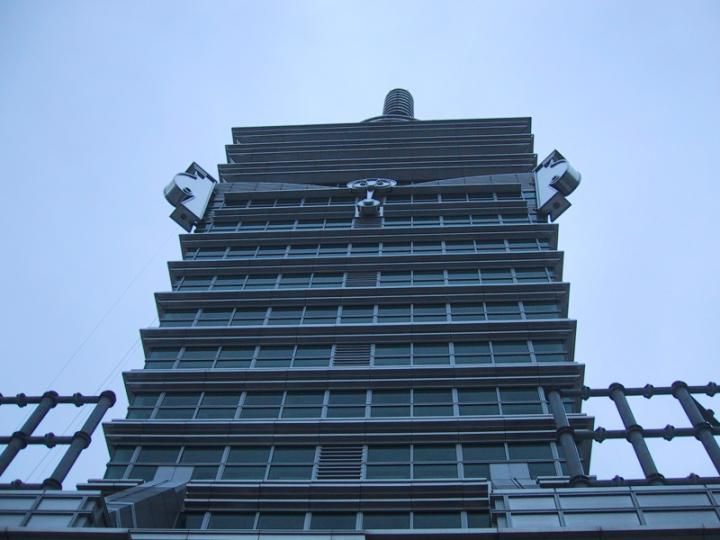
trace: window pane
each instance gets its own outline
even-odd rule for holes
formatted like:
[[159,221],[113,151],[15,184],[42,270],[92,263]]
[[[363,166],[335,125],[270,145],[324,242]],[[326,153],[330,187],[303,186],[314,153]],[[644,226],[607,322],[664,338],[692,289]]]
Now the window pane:
[[461,527],[461,520],[459,512],[414,512],[413,521],[413,529],[432,528],[457,528]]
[[509,445],[509,451],[510,459],[516,459],[520,460],[525,459],[532,459],[553,458],[551,446],[547,443],[514,443]]
[[311,463],[314,461],[315,453],[315,447],[276,447],[273,455],[272,462],[273,464],[280,463]]
[[289,529],[290,530],[295,530],[304,529],[305,513],[289,512],[261,512],[259,518],[258,525],[258,529],[279,530]]
[[354,530],[356,522],[356,515],[354,512],[350,513],[331,512],[313,512],[310,528],[314,530],[349,529]]
[[410,514],[407,512],[364,512],[363,517],[363,529],[410,529]]
[[470,461],[503,461],[506,459],[505,446],[502,444],[463,444],[463,452],[464,460],[466,463]]
[[183,463],[219,463],[221,459],[224,449],[223,447],[186,447],[182,455],[180,462]]
[[228,459],[228,463],[266,463],[268,459],[270,451],[270,447],[231,447]]
[[209,529],[253,529],[254,525],[255,517],[255,512],[249,513],[222,513],[212,512],[208,526]]

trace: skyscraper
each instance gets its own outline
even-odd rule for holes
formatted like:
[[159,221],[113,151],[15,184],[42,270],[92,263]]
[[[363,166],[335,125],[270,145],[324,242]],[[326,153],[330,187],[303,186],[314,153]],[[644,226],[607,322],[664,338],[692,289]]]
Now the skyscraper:
[[[147,360],[144,369],[124,373],[130,403],[127,418],[104,425],[112,457],[104,479],[81,486],[104,502],[111,524],[160,538],[164,529],[239,533],[348,534],[347,538],[381,538],[411,534],[440,538],[471,533],[480,537],[527,530],[568,535],[601,529],[622,538],[674,527],[689,537],[720,528],[717,478],[667,483],[643,453],[644,438],[629,420],[624,435],[637,451],[647,477],[637,482],[598,482],[588,474],[594,419],[582,413],[583,365],[574,361],[575,321],[568,318],[569,285],[562,280],[563,254],[557,249],[558,225],[549,223],[570,205],[566,199],[580,178],[557,151],[537,167],[530,118],[423,121],[414,118],[412,95],[402,89],[388,93],[382,115],[354,124],[236,128],[217,182],[195,163],[165,190],[176,221],[192,233],[181,236],[183,260],[169,263],[173,291],[156,294],[160,326],[141,331]],[[621,406],[627,391],[621,387],[606,392]]]

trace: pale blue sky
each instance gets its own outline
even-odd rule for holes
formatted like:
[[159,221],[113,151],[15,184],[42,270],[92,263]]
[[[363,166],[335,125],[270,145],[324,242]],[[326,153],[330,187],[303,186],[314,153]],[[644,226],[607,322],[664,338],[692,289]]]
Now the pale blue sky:
[[[5,257],[1,270],[3,394],[39,393],[50,387],[62,392],[115,390],[122,399],[107,418],[122,417],[126,403],[118,370],[142,367],[137,328],[154,324],[153,292],[170,288],[165,261],[179,257],[176,227],[161,191],[170,178],[194,160],[210,171],[223,161],[232,126],[358,121],[379,114],[385,92],[394,87],[408,88],[415,96],[416,116],[423,119],[531,116],[540,159],[557,147],[583,174],[583,184],[572,197],[573,207],[560,219],[560,248],[565,251],[565,278],[572,283],[570,315],[579,321],[575,359],[586,364],[587,384],[600,387],[619,379],[627,385],[668,384],[679,377],[696,384],[718,379],[719,273],[716,207],[720,193],[710,168],[718,148],[720,77],[720,3],[713,1],[660,2],[529,2],[287,1],[237,2],[24,1],[0,0],[0,156],[3,164]],[[667,475],[712,472],[695,441],[686,441],[659,455],[659,466]],[[630,450],[606,443],[595,451],[596,474],[638,476]],[[66,484],[102,475],[107,452],[99,434]],[[39,462],[37,452],[29,451],[4,478],[39,481],[49,474],[54,458]],[[651,410],[638,415],[647,427],[687,423],[679,409],[669,402]],[[71,408],[38,431],[74,431],[81,420]],[[13,432],[27,412],[1,407],[0,432]],[[618,425],[612,407],[595,407],[603,426]]]

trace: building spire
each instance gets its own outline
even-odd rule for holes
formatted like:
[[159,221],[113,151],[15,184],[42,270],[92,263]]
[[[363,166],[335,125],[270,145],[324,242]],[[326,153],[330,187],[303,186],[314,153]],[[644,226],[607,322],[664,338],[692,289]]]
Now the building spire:
[[410,92],[404,89],[397,88],[390,91],[385,98],[383,110],[383,116],[403,116],[409,118],[409,119],[414,118],[414,101]]
[[401,122],[414,121],[414,101],[410,92],[404,89],[398,88],[389,91],[385,98],[383,109],[383,115],[367,119],[366,122]]

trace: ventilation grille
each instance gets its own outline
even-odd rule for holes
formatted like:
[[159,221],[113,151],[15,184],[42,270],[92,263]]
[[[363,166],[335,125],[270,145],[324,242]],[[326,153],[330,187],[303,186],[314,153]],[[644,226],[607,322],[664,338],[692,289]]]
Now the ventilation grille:
[[347,274],[345,286],[348,287],[375,287],[377,283],[377,272],[352,272]]
[[346,479],[359,480],[361,476],[362,446],[321,446],[320,457],[317,473],[317,480],[339,480]]
[[333,363],[334,366],[368,366],[370,362],[370,344],[337,344],[335,348],[335,353]]

